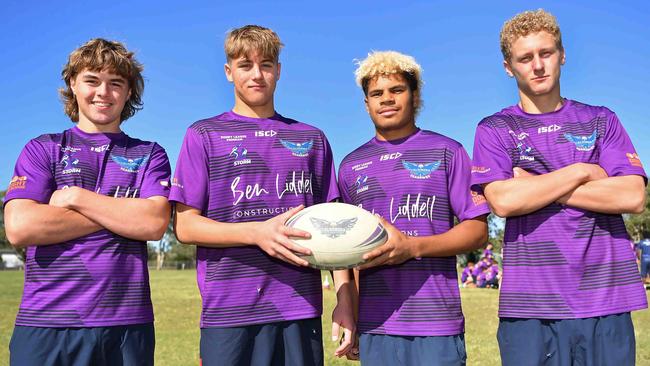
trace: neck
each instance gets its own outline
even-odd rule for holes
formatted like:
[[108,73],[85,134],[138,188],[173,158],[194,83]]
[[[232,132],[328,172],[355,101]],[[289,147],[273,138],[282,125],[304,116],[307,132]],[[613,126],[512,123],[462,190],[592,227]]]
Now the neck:
[[405,127],[395,130],[385,130],[376,128],[376,139],[383,141],[389,141],[401,139],[409,136],[413,134],[419,130],[415,125],[415,122],[414,122]]
[[256,118],[269,118],[276,114],[275,112],[273,100],[266,104],[261,106],[251,106],[238,99],[236,99],[235,105],[232,109],[233,112],[239,115],[247,117]]
[[120,126],[120,122],[119,120],[106,124],[97,124],[93,123],[86,119],[80,117],[79,121],[76,126],[82,131],[88,133],[117,133],[121,132]]
[[520,98],[519,107],[525,112],[531,114],[541,114],[553,112],[558,110],[564,105],[564,100],[561,96],[558,87],[557,90],[543,95],[528,95],[520,90],[519,92]]

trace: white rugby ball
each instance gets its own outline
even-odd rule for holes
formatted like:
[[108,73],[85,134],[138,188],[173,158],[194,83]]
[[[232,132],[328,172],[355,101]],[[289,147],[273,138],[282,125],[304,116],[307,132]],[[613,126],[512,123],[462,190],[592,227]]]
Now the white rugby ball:
[[358,206],[342,203],[331,202],[314,205],[302,210],[286,221],[285,226],[296,228],[311,233],[311,239],[293,238],[295,244],[311,249],[312,255],[301,257],[309,262],[311,267],[329,270],[345,269],[354,267],[364,262],[362,255],[383,244],[387,241],[388,235],[385,229],[376,216]]

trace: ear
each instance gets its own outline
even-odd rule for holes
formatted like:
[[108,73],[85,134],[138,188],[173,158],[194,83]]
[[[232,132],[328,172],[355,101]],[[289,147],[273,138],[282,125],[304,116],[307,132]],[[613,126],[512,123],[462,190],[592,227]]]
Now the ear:
[[280,80],[281,70],[281,63],[278,62],[277,65],[277,70],[276,81],[279,80]]
[[72,77],[70,80],[70,89],[71,89],[74,96],[76,96],[76,77]]
[[365,96],[364,101],[365,107],[368,114],[370,114],[368,103],[368,98],[366,97]]
[[231,67],[229,63],[225,63],[224,66],[224,70],[227,80],[232,83],[233,82],[232,71]]
[[420,99],[419,96],[419,90],[415,90],[412,95],[412,102],[414,110],[416,110],[419,106]]
[[561,53],[561,57],[560,61],[561,65],[564,65],[566,61],[566,54],[564,50],[562,50]]
[[514,74],[508,61],[504,60],[503,61],[503,66],[507,75],[512,78],[513,76],[514,78]]

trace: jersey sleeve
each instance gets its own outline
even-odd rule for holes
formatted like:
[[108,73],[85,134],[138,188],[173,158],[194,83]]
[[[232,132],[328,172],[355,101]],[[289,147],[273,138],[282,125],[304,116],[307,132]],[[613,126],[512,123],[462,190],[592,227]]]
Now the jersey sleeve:
[[171,171],[169,160],[165,150],[155,142],[149,159],[149,163],[146,171],[144,174],[140,190],[141,189],[140,198],[146,198],[154,196],[161,196],[168,197],[170,189],[169,186],[169,182]]
[[324,151],[322,185],[323,189],[322,196],[322,202],[331,202],[340,198],[339,190],[337,185],[335,168],[332,151],[329,143],[326,137],[322,134]]
[[347,187],[348,187],[348,183],[345,176],[344,171],[346,167],[346,166],[343,162],[339,167],[338,180],[338,184],[339,190],[341,197],[342,202],[346,203],[353,204],[352,199],[349,194]]
[[187,131],[182,144],[176,166],[171,183],[171,189],[169,199],[200,210],[202,211],[207,206],[208,198],[209,176],[209,168],[207,152],[202,138],[197,131],[190,127]]
[[463,147],[459,146],[456,150],[451,158],[447,168],[448,180],[448,189],[451,207],[454,214],[460,221],[474,218],[489,213],[489,208],[485,199],[480,193],[471,190],[471,162],[467,153]]
[[489,183],[495,181],[509,179],[513,177],[513,166],[512,161],[496,130],[486,123],[481,123],[478,127],[475,136],[473,155],[473,161],[471,169],[471,185],[479,185]]
[[616,115],[612,112],[610,112],[606,129],[600,148],[600,154],[599,165],[611,176],[638,175],[642,176],[647,180],[647,176],[643,168],[639,157],[627,133]]
[[13,176],[7,189],[4,204],[13,199],[31,199],[41,203],[48,203],[51,195],[57,188],[51,167],[51,159],[44,146],[36,140],[31,140],[22,150],[16,163]]

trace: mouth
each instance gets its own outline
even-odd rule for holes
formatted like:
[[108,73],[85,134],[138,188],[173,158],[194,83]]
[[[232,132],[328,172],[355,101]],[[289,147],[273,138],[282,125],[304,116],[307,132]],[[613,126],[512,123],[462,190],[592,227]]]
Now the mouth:
[[92,104],[93,105],[99,108],[109,108],[113,105],[112,103],[97,101],[93,101]]
[[266,88],[266,86],[264,85],[253,85],[248,87],[251,89],[258,90],[262,90]]
[[394,108],[390,107],[392,108],[384,108],[379,110],[378,113],[380,115],[384,117],[391,117],[397,114],[399,110],[398,108]]
[[541,81],[545,80],[550,76],[546,75],[544,76],[543,76],[532,78],[532,81]]

